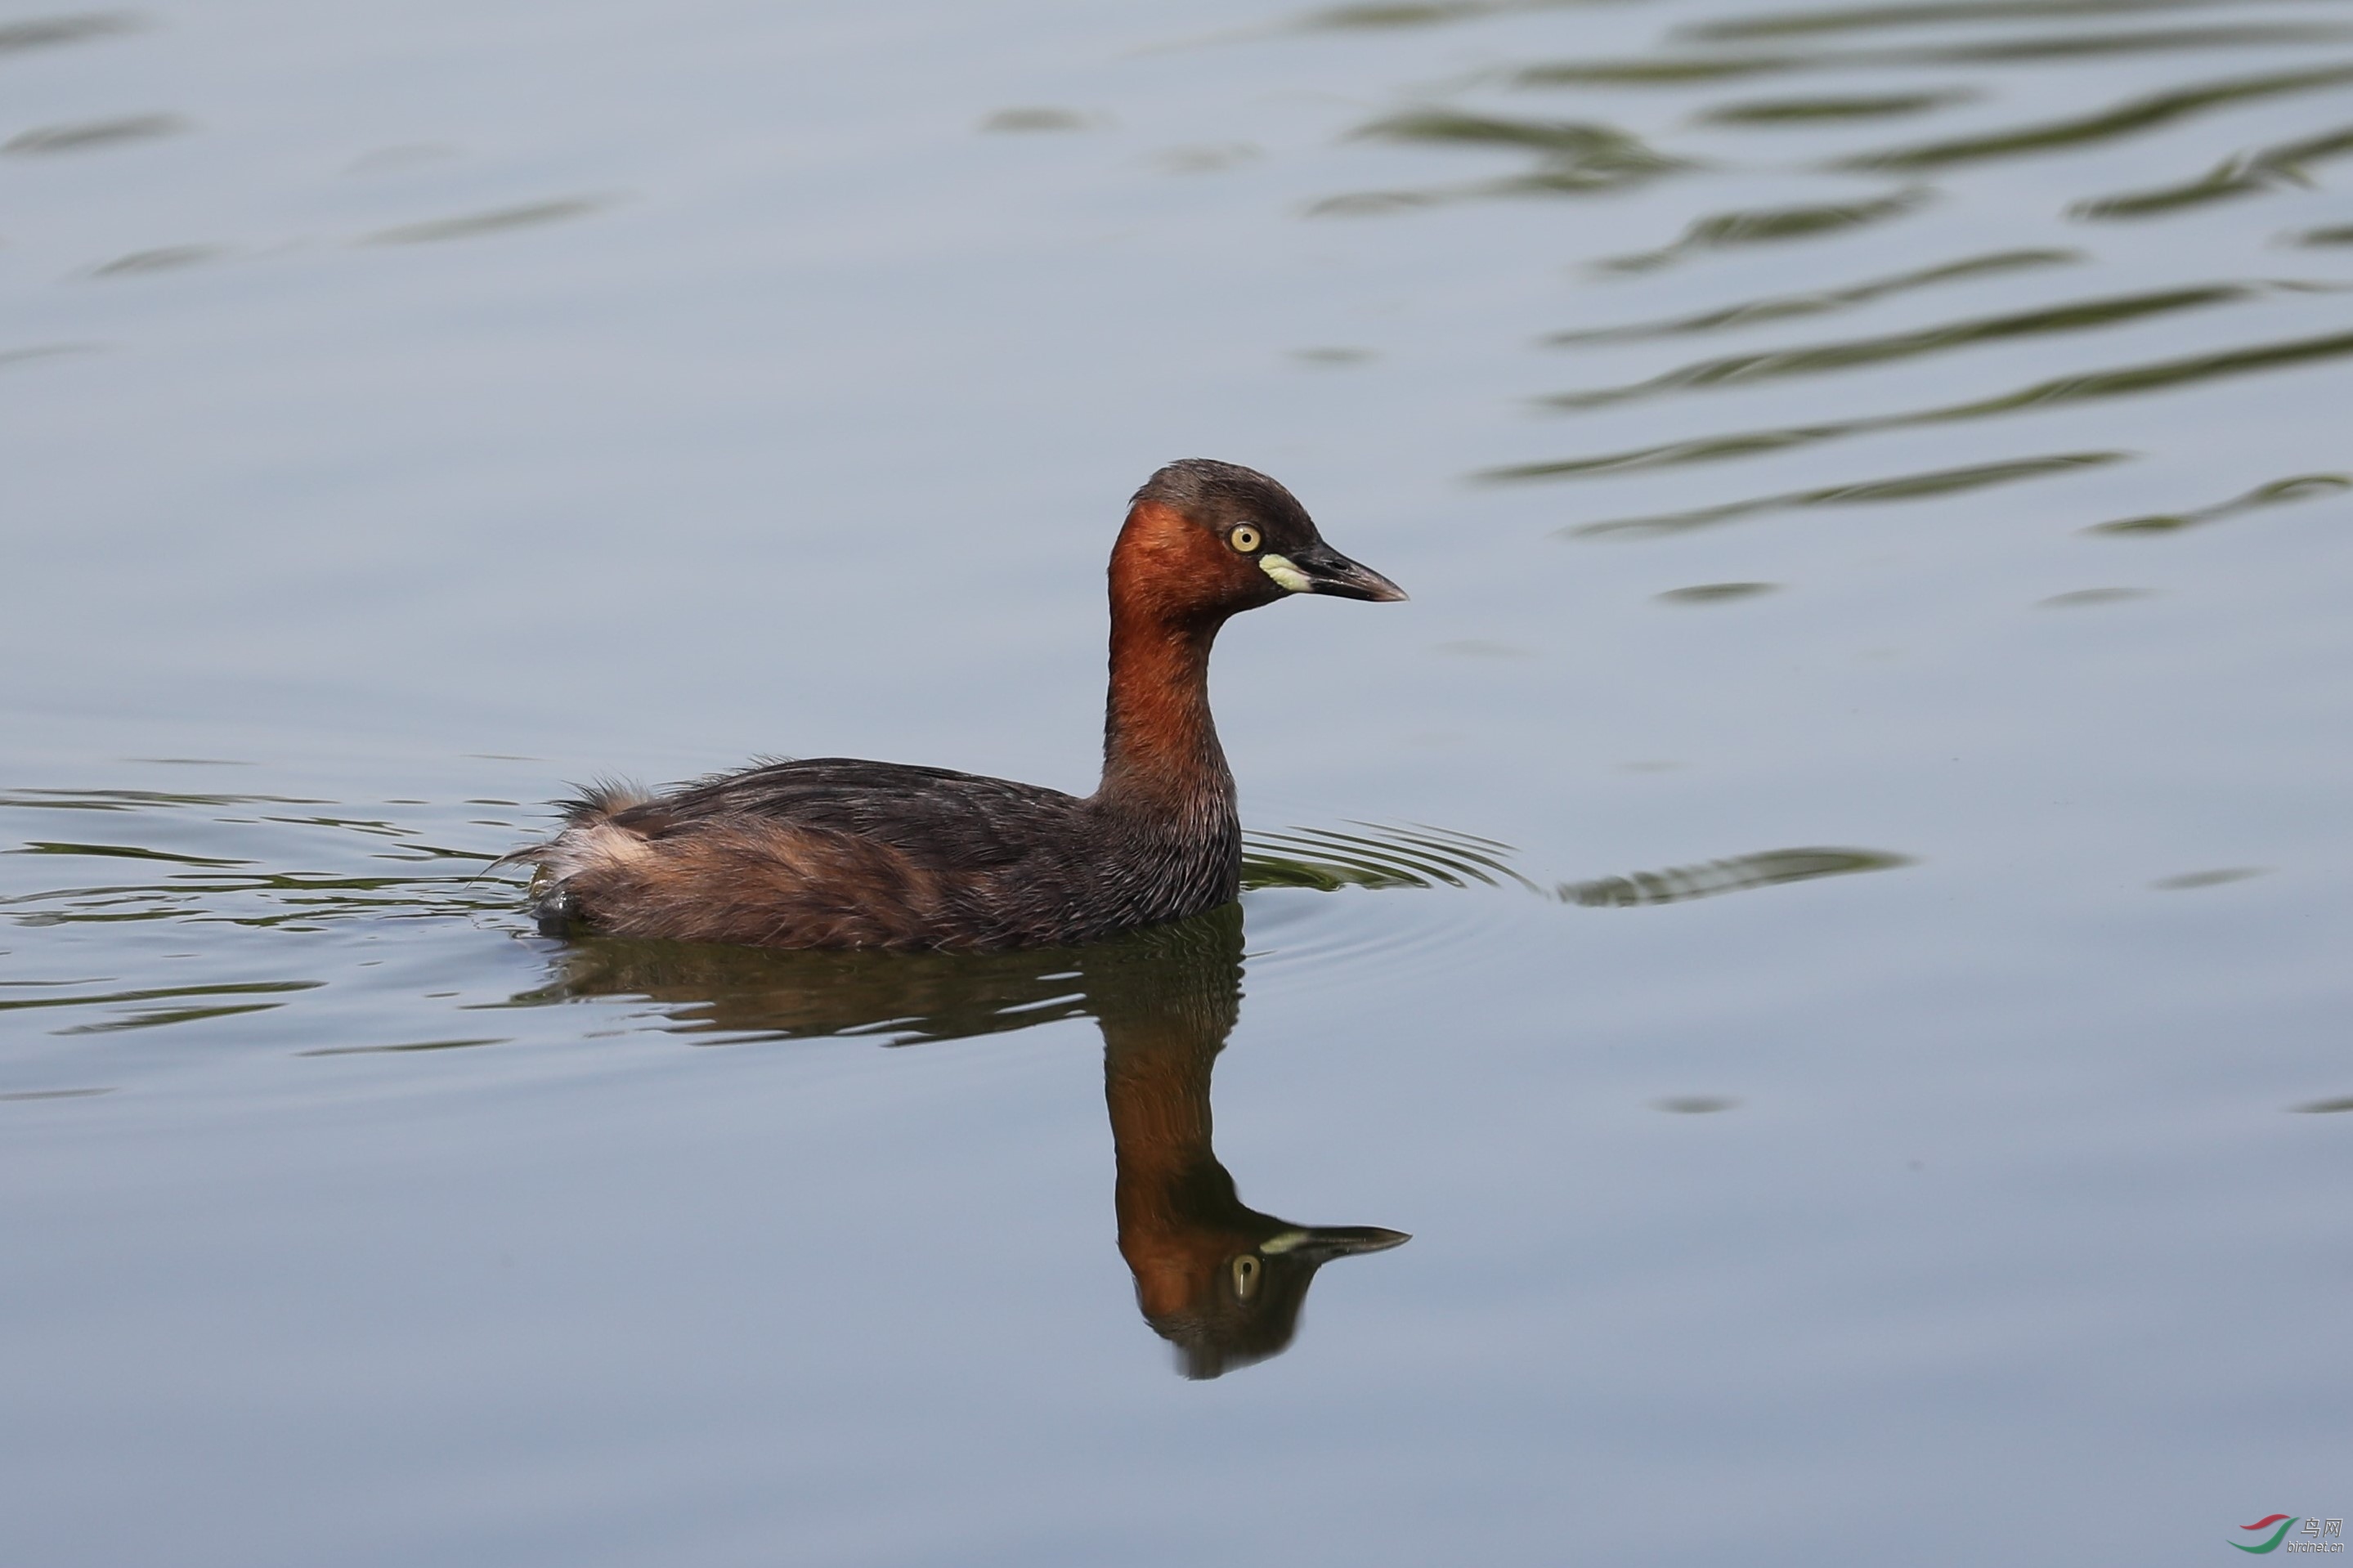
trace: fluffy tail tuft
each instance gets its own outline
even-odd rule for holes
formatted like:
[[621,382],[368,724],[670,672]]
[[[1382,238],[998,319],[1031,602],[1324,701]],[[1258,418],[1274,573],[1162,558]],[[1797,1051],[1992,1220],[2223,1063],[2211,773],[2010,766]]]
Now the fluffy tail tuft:
[[492,862],[493,867],[524,862],[535,865],[528,893],[533,916],[543,934],[561,936],[573,932],[585,918],[577,899],[567,884],[575,875],[643,840],[612,823],[617,815],[656,799],[650,792],[624,781],[601,778],[580,789],[577,795],[554,803],[566,826],[552,839],[522,847]]

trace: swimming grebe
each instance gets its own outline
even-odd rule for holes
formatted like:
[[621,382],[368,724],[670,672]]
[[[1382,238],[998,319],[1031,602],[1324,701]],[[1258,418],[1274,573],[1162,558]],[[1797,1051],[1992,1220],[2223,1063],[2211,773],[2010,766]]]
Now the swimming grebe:
[[1234,784],[1215,732],[1208,700],[1208,665],[1214,637],[1229,616],[1304,592],[1379,602],[1407,597],[1392,582],[1326,546],[1303,506],[1278,481],[1239,465],[1189,458],[1162,468],[1134,494],[1110,561],[1110,678],[1103,781],[1091,796],[939,769],[839,758],[770,763],[654,796],[607,784],[565,805],[565,828],[553,840],[514,857],[537,862],[532,892],[541,930],[795,948],[988,950],[1079,943],[1229,903],[1240,893],[1240,842]]

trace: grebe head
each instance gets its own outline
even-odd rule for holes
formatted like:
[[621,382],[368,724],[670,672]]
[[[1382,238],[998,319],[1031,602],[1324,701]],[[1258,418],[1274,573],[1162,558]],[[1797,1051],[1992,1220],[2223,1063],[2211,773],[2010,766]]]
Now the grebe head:
[[1230,463],[1191,458],[1162,467],[1135,495],[1112,563],[1114,593],[1168,612],[1229,615],[1301,593],[1378,602],[1402,601],[1409,595],[1385,576],[1345,556],[1324,542],[1309,514],[1285,487],[1262,473]]

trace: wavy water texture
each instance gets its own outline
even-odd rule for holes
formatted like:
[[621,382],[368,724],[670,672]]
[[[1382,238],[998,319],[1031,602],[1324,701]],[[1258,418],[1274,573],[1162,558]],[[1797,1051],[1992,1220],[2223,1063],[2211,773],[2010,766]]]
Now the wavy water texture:
[[449,217],[395,226],[368,235],[361,243],[372,245],[415,245],[469,239],[550,225],[589,215],[611,205],[606,197],[569,197],[480,211]]
[[1803,53],[1674,55],[1618,59],[1563,59],[1515,68],[1504,77],[1509,85],[1530,89],[1593,87],[1648,87],[1666,89],[1811,72],[1860,72],[1986,66],[2059,68],[2093,61],[2176,54],[2204,56],[2229,49],[2281,48],[2353,40],[2353,26],[2333,24],[2235,24],[2232,25],[2033,36],[1989,41],[1887,48],[1809,50]]
[[1990,398],[1887,415],[1710,436],[1568,459],[1496,467],[1473,476],[1485,483],[1571,478],[1726,460],[1797,448],[1869,433],[1982,418],[2175,389],[2353,355],[2353,331],[2338,332],[2055,377]]
[[1971,100],[1975,95],[1963,89],[1891,93],[1839,95],[1835,94],[1743,101],[1715,106],[1701,113],[1700,121],[1710,124],[1758,127],[1814,125],[1821,122],[1906,118]]
[[1499,16],[1595,4],[1598,0],[1369,0],[1366,3],[1334,6],[1310,13],[1293,25],[1300,31],[1356,31],[1423,27],[1482,20]]
[[2212,8],[2217,0],[1924,0],[1920,3],[1841,7],[1828,6],[1683,24],[1673,30],[1676,37],[1715,40],[1792,37],[1925,26],[1961,26],[2083,17],[2137,16],[2155,13]]
[[1023,1029],[1088,1015],[1086,979],[1077,954],[1062,949],[997,954],[787,952],[594,938],[569,944],[554,957],[548,982],[511,997],[509,1007],[538,1007],[600,998],[637,999],[656,1005],[663,1031],[724,1043],[766,1039],[863,1037],[895,1046],[973,1037]]
[[1746,499],[1683,511],[1595,521],[1557,530],[1556,537],[1658,537],[1683,533],[1756,516],[1807,509],[1932,500],[2012,483],[2075,473],[2130,459],[2131,453],[2103,451],[2024,458]]
[[2086,253],[2073,249],[2043,248],[1999,251],[1817,291],[1765,297],[1662,321],[1557,331],[1538,341],[1551,346],[1631,341],[1721,331],[1774,321],[1839,312],[1926,288],[2084,261]]
[[1930,197],[1925,190],[1911,189],[1868,199],[1719,213],[1694,219],[1676,240],[1658,249],[1602,258],[1591,264],[1598,272],[1644,273],[1665,267],[1690,254],[1830,237],[1907,216],[1923,206]]
[[142,18],[129,12],[101,12],[38,17],[0,25],[0,55],[52,47],[135,32],[147,26]]
[[2273,481],[2221,502],[2180,512],[2137,516],[2095,524],[2084,531],[2094,534],[2142,535],[2176,532],[2252,512],[2338,495],[2353,489],[2353,475],[2327,473],[2302,475]]
[[1532,889],[1536,885],[1508,864],[1512,847],[1494,840],[1419,825],[1404,827],[1356,823],[1361,831],[1296,829],[1282,833],[1252,833],[1246,837],[1243,878],[1246,889],[1306,888],[1327,892],[1347,887],[1379,889],[1516,885]]
[[[530,816],[459,816],[514,802],[482,800],[437,806],[417,801],[404,816],[291,795],[111,789],[0,792],[0,811],[38,826],[0,856],[0,922],[66,941],[57,958],[71,963],[79,932],[184,928],[213,931],[210,973],[191,977],[169,963],[151,967],[118,942],[108,975],[38,972],[39,945],[21,946],[17,971],[0,985],[0,1009],[61,1040],[210,1024],[328,1005],[356,982],[353,955],[393,931],[408,950],[438,928],[542,942],[552,968],[544,984],[458,1005],[470,1016],[596,999],[648,1003],[663,1030],[760,1038],[856,1033],[894,1039],[947,1038],[1020,1028],[1082,1013],[1087,949],[984,956],[776,952],[602,939],[559,943],[531,936],[520,879],[493,870],[491,861],[530,829]],[[1507,890],[1592,905],[1636,901],[1575,894],[1604,884],[1551,884],[1522,867],[1518,852],[1501,840],[1427,825],[1347,824],[1248,834],[1243,880],[1250,893]],[[1486,924],[1466,905],[1427,921],[1322,925],[1292,910],[1279,923],[1281,961],[1327,968],[1442,960],[1447,950],[1486,939]],[[1810,850],[1769,852],[1694,870],[1636,874],[1626,884],[1695,897],[1867,868]],[[304,1047],[306,1056],[438,1050],[501,1043],[512,1035],[474,1026],[394,1042]],[[72,881],[27,880],[34,867],[76,866]],[[103,832],[43,832],[47,823],[104,826]],[[492,842],[446,843],[460,826]]]
[[2263,194],[2284,186],[2313,187],[2315,166],[2353,152],[2353,126],[2320,135],[2232,156],[2198,178],[2182,183],[2080,201],[2070,206],[2070,215],[2096,221],[2147,217],[2220,201]]
[[1912,173],[2090,145],[2162,127],[2209,110],[2287,95],[2319,91],[2353,85],[2353,62],[2301,70],[2271,73],[2195,85],[2137,97],[2094,113],[2003,131],[1852,156],[1842,161],[1845,166],[1863,170]]
[[129,253],[90,268],[89,276],[98,279],[130,277],[181,270],[215,260],[227,254],[227,247],[201,243],[152,247]]
[[1660,153],[1626,131],[1598,122],[1543,121],[1442,110],[1419,110],[1389,116],[1366,123],[1351,134],[1355,139],[1441,147],[1495,148],[1535,153],[1535,166],[1521,174],[1465,184],[1356,193],[1325,198],[1308,206],[1310,216],[1377,213],[1452,201],[1501,196],[1597,195],[1627,190],[1694,165]]
[[1629,385],[1554,395],[1540,400],[1545,406],[1562,409],[1599,407],[1677,391],[1736,386],[1791,376],[1811,375],[1907,361],[1954,350],[2023,337],[2099,329],[2255,298],[2274,290],[2274,285],[2226,283],[2079,300],[1946,323],[1905,332],[1792,347],[1696,362]]
[[1915,863],[1910,858],[1882,851],[1839,847],[1807,847],[1767,851],[1694,865],[1560,884],[1556,895],[1566,902],[1590,908],[1632,908],[1673,903],[1808,880],[1897,868]]
[[89,152],[181,134],[192,129],[187,120],[174,114],[153,113],[33,128],[0,142],[0,155],[37,156]]
[[[131,879],[86,878],[72,884],[0,895],[0,915],[29,927],[178,921],[309,930],[357,920],[463,919],[513,910],[522,884],[511,878],[483,875],[496,852],[441,845],[392,818],[284,810],[331,805],[316,799],[270,795],[175,793],[126,789],[69,790],[23,789],[0,793],[0,810],[132,817],[109,837],[32,837],[0,854],[158,868],[153,874]],[[198,853],[189,844],[156,842],[186,837],[195,825],[207,837],[251,847],[244,854]],[[288,868],[283,858],[295,842],[318,846],[334,868]],[[385,872],[384,861],[433,868],[428,871]]]

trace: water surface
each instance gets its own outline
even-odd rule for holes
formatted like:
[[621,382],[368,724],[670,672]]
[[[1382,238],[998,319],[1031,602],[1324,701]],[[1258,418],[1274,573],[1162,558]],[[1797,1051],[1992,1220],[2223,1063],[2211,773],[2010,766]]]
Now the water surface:
[[[376,17],[240,3],[0,16],[0,1475],[15,1554],[40,1563],[1807,1561],[1871,1552],[1959,1565],[2043,1554],[2209,1562],[2264,1515],[2343,1516],[2343,1344],[2353,543],[2353,9],[2337,0],[1124,6],[415,5]],[[1102,564],[1124,498],[1158,462],[1196,454],[1268,468],[1411,605],[1284,604],[1228,630],[1215,694],[1252,843],[1240,909],[1106,949],[970,961],[761,954],[538,937],[499,857],[547,829],[549,800],[599,774],[678,780],[764,753],[877,755],[1088,788],[1102,700]]]

